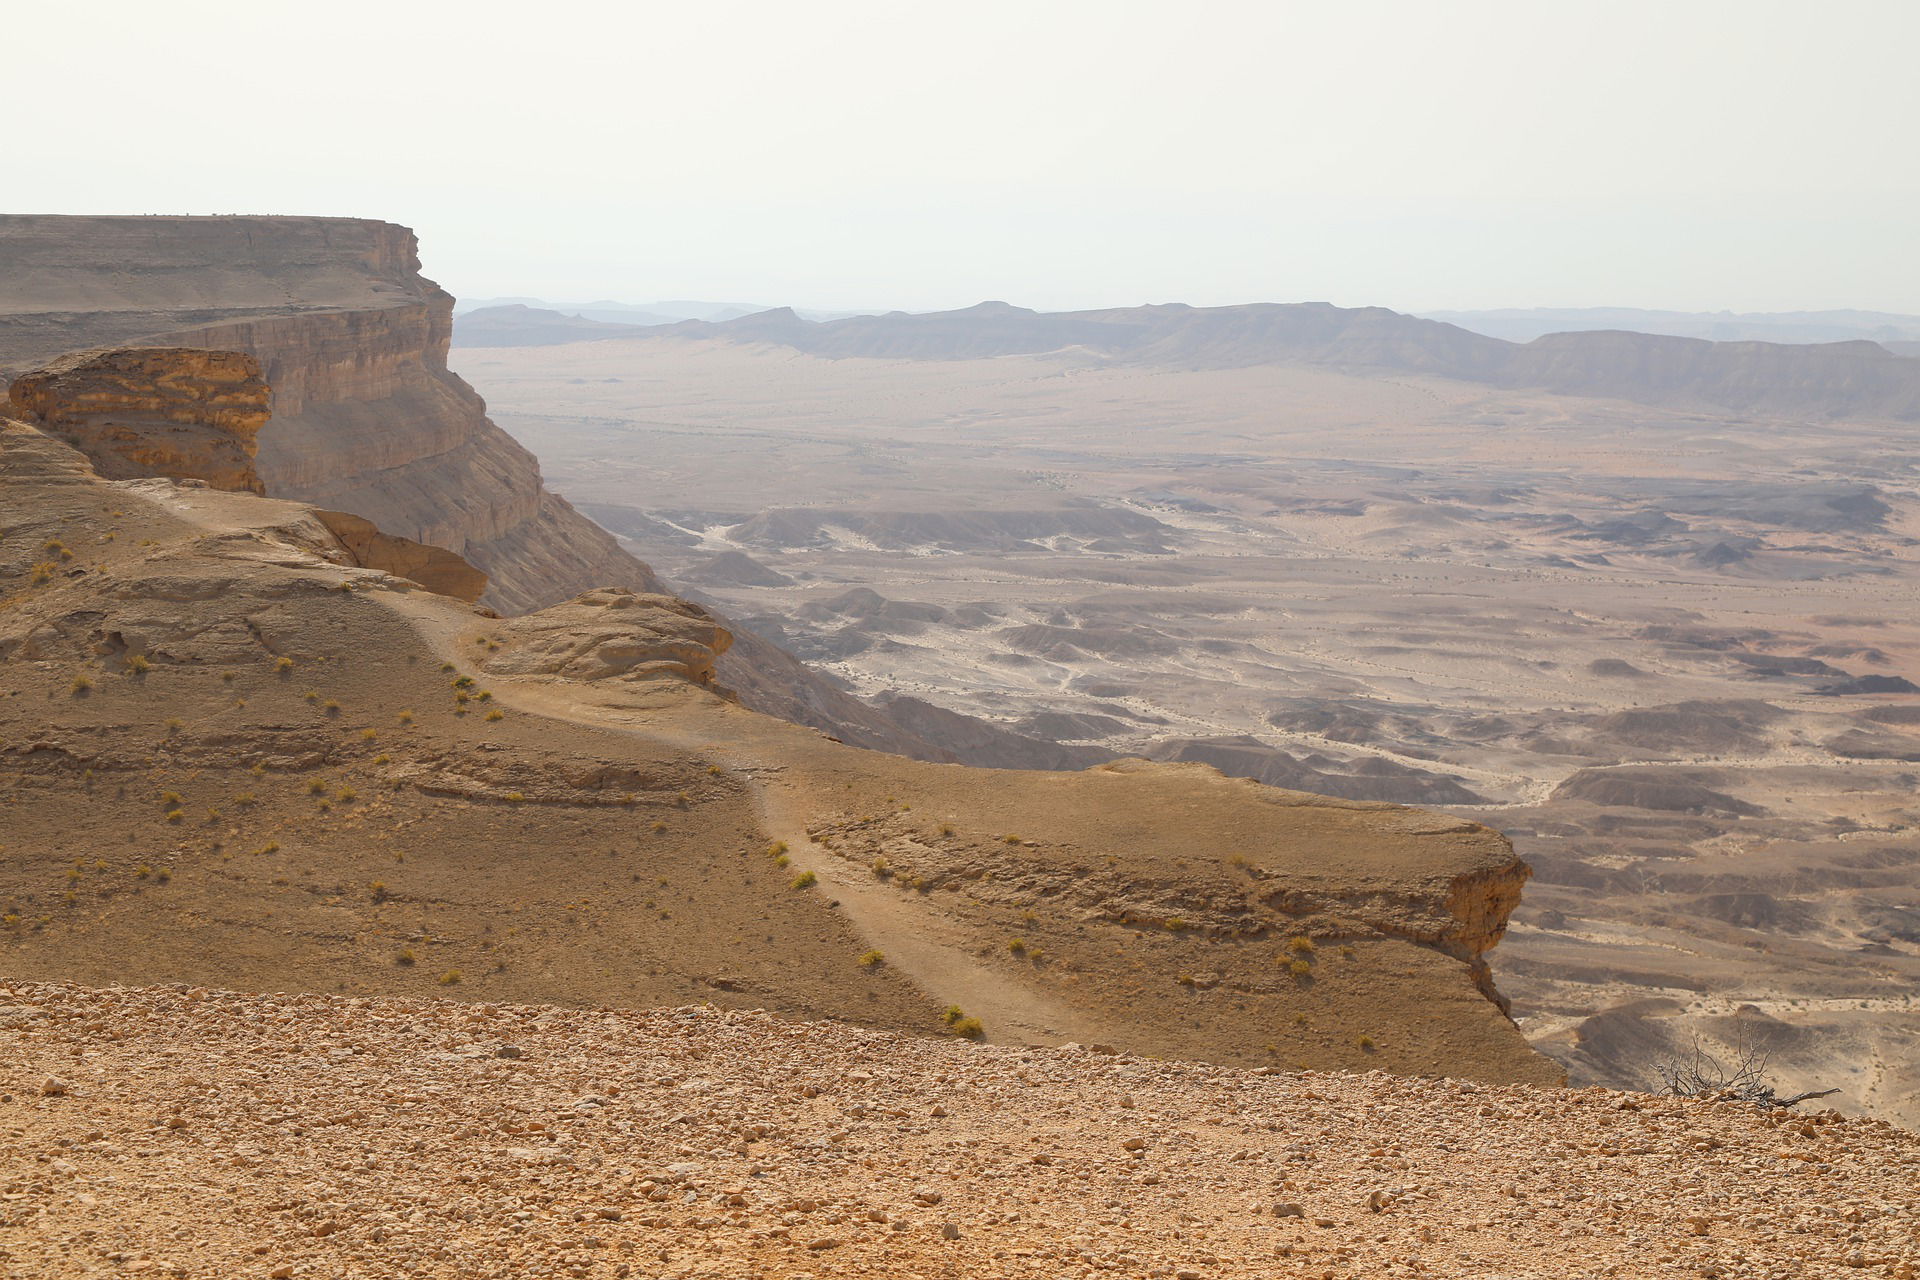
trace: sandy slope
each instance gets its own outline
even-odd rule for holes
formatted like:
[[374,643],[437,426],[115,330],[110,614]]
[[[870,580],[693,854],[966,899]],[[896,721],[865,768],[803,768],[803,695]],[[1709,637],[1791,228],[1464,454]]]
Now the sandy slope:
[[[299,505],[151,480],[103,484],[74,452],[32,429],[0,425],[0,483],[15,521],[0,546],[0,973],[90,983],[182,981],[247,990],[314,990],[635,1007],[701,1002],[941,1035],[956,1005],[996,1042],[1100,1039],[1139,1053],[1256,1065],[1365,1068],[1543,1083],[1560,1079],[1491,1000],[1485,961],[1525,876],[1505,842],[1483,826],[1386,805],[1332,801],[1225,779],[1200,766],[1111,766],[1081,774],[1001,772],[927,764],[857,749],[738,707],[676,675],[631,679],[545,675],[522,625],[336,558],[327,532]],[[684,614],[642,603],[588,627],[617,651]]]

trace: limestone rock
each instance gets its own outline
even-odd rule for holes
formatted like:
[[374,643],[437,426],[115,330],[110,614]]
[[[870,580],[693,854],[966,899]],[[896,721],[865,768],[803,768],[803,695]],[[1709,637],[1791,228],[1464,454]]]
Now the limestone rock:
[[489,655],[481,669],[501,675],[547,674],[583,680],[640,679],[670,676],[707,686],[715,680],[715,660],[732,644],[732,636],[703,607],[675,597],[616,588],[589,591],[568,602],[505,622],[500,632],[503,647]]
[[488,576],[452,551],[383,532],[367,519],[349,513],[316,509],[313,514],[337,537],[359,566],[381,570],[411,580],[434,592],[472,603],[486,591]]
[[178,347],[136,347],[79,352],[16,378],[9,389],[13,410],[37,421],[84,452],[104,478],[123,479],[159,476],[198,480],[218,489],[265,492],[254,466],[258,435],[270,416],[270,394],[258,360],[242,352]]

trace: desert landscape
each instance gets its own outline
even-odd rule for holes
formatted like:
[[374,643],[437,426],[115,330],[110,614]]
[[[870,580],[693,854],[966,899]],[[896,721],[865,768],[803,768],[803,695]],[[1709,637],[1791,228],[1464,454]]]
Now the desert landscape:
[[1920,8],[1903,0],[1695,4],[875,3],[199,6],[107,1],[9,10],[13,212],[0,212],[0,1280],[1920,1280],[1920,275],[1911,270]]
[[[628,1249],[687,1274],[729,1275],[839,1248],[903,1261],[1015,1221],[1004,1199],[955,1195],[933,1241],[781,1231],[694,1248],[682,1218],[649,1213],[593,1239],[541,1232],[537,1249],[408,1223],[471,1218],[456,1189],[495,1176],[437,1159],[415,1185],[336,1203],[355,1223],[272,1207],[336,1205],[309,1175],[331,1160],[300,1123],[284,1156],[249,1111],[205,1116],[210,1149],[167,1158],[132,1137],[157,1088],[109,1057],[118,1047],[179,1064],[159,1085],[265,1103],[305,1068],[251,1066],[225,1029],[187,1026],[168,1002],[210,1000],[304,1055],[370,1008],[404,1010],[373,1052],[419,1053],[427,1021],[683,1007],[688,1018],[747,1016],[749,1041],[720,1049],[744,1070],[777,1072],[781,1026],[796,1026],[831,1054],[836,1033],[919,1088],[917,1038],[960,1048],[1093,1045],[1127,1077],[1203,1062],[1259,1076],[1374,1072],[1509,1088],[1529,1119],[1557,1106],[1564,1071],[1525,1043],[1488,966],[1529,873],[1505,837],[1477,822],[1385,803],[1276,789],[1192,762],[1113,760],[1079,771],[966,767],[877,708],[846,731],[904,732],[899,751],[859,747],[804,721],[860,704],[763,640],[737,668],[792,719],[754,709],[722,679],[743,646],[718,615],[676,596],[558,497],[444,364],[451,299],[419,275],[411,234],[390,224],[319,219],[161,220],[0,218],[0,257],[41,292],[12,298],[15,369],[0,435],[0,806],[0,923],[7,1148],[0,1260],[21,1276],[133,1271],[373,1275],[561,1265],[571,1274],[633,1274]],[[1235,1195],[1141,1219],[1117,1217],[1073,1256],[1101,1270],[1175,1258],[1195,1225],[1251,1210]],[[1354,1257],[1352,1246],[1277,1242],[1261,1222],[1237,1246],[1195,1246],[1203,1265],[1244,1270],[1250,1255]],[[205,1229],[205,1156],[242,1173],[237,1234]],[[1005,1241],[939,1270],[981,1276],[1056,1250]],[[124,338],[43,359],[33,343],[58,329]],[[401,1139],[398,1063],[373,1121],[383,1144]],[[663,1184],[597,1185],[561,1168],[568,1195],[653,1196]],[[501,1081],[420,1078],[421,1095],[479,1096]],[[814,1212],[823,1185],[789,1161],[794,1214]],[[302,1098],[365,1107],[363,1087],[338,1076]],[[295,1025],[274,993],[325,993],[314,1023]],[[1193,1124],[1212,1104],[1176,1089],[1160,1115]],[[433,1141],[474,1152],[471,1127],[436,1114]],[[172,262],[159,298],[145,285],[157,230]],[[1411,1193],[1353,1184],[1368,1215]],[[1874,1241],[1874,1265],[1908,1268],[1906,1251]],[[1062,1076],[1060,1106],[1098,1072]],[[376,1144],[356,1167],[371,1170],[400,1149]],[[157,1123],[179,1137],[194,1123],[178,1110]],[[1398,1105],[1362,1084],[1355,1105]],[[290,289],[312,306],[255,302]],[[986,1139],[934,1136],[929,1152]],[[1308,1213],[1276,1198],[1269,1220]],[[1102,1139],[1066,1129],[1063,1150]],[[618,581],[574,592],[592,572]]]
[[[1670,341],[1693,362],[1685,379],[1657,385],[1613,333],[1555,358],[1562,391],[1486,385],[1478,336],[1410,317],[1321,309],[1049,318],[996,304],[938,317],[876,317],[816,325],[784,314],[650,328],[553,345],[454,347],[453,361],[560,490],[673,582],[783,645],[908,725],[978,762],[1070,770],[1122,755],[1202,763],[1281,787],[1444,808],[1502,830],[1535,870],[1497,965],[1521,1027],[1579,1081],[1645,1088],[1662,1053],[1759,1018],[1777,1041],[1776,1068],[1803,1087],[1839,1085],[1848,1106],[1913,1119],[1920,1023],[1920,865],[1914,858],[1920,719],[1913,400],[1920,362],[1859,349]],[[956,712],[1016,736],[985,737]]]
[[0,215],[0,1275],[27,1277],[982,1277],[1920,1277],[1920,865],[1918,861],[1920,373],[1896,313],[1628,313],[1731,340],[1595,328],[1505,339],[1557,311],[1462,312],[1463,324],[1322,303],[865,313],[678,301],[556,310],[519,297],[456,313],[402,225],[330,217]]
[[[1552,1091],[1400,1076],[1251,1072],[1117,1055],[1104,1046],[974,1047],[706,1007],[644,1012],[324,995],[244,996],[192,987],[99,990],[0,982],[1,1084],[16,1162],[1,1175],[0,1241],[16,1274],[850,1277],[1260,1276],[1637,1277],[1666,1272],[1776,1280],[1920,1274],[1914,1231],[1920,1140],[1883,1122],[1692,1103],[1596,1090]],[[82,1027],[112,1028],[85,1060],[71,1052]]]

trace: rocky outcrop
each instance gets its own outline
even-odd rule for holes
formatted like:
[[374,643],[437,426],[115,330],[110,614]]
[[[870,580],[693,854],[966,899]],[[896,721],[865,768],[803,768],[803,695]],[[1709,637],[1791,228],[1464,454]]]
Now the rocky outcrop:
[[488,603],[504,611],[522,612],[611,581],[656,590],[659,585],[644,565],[621,552],[614,540],[544,489],[536,458],[487,419],[483,399],[445,366],[453,299],[410,269],[395,275],[396,299],[381,308],[247,319],[167,334],[170,341],[256,353],[274,390],[274,421],[262,435],[258,469],[269,493],[364,516],[385,531],[453,550],[489,574]]
[[364,219],[296,217],[152,217],[4,215],[0,225],[0,369],[18,371],[80,348],[131,345],[160,333],[253,317],[392,307],[410,293],[404,281],[419,270],[412,232],[392,224]]
[[10,286],[0,309],[0,367],[82,346],[138,341],[248,354],[272,389],[272,419],[259,434],[255,469],[267,493],[365,517],[387,534],[447,548],[490,575],[487,604],[512,613],[537,608],[604,584],[660,589],[649,570],[543,486],[537,461],[486,417],[483,399],[445,366],[453,298],[421,274],[415,236],[403,226],[368,220],[320,218],[120,218],[0,217],[0,273]]
[[732,644],[732,635],[700,606],[672,596],[617,589],[589,591],[565,603],[505,621],[491,639],[501,647],[489,651],[480,669],[496,675],[553,675],[582,680],[635,680],[669,676],[704,685],[714,683],[716,658]]
[[[74,348],[136,341],[245,353],[257,361],[272,392],[272,418],[259,434],[255,470],[267,493],[362,517],[391,537],[446,548],[489,577],[483,602],[505,614],[533,611],[603,586],[656,594],[667,590],[650,568],[543,484],[536,459],[487,418],[482,398],[446,367],[453,298],[420,273],[415,236],[405,227],[370,220],[284,217],[94,217],[0,216],[0,368],[23,368]],[[953,759],[759,637],[740,631],[737,644],[720,661],[719,678],[753,708],[826,731],[850,743],[936,760]]]
[[9,389],[13,412],[34,421],[85,452],[103,478],[120,479],[160,476],[200,480],[219,489],[265,492],[254,465],[258,434],[269,419],[269,389],[257,360],[240,352],[177,347],[87,350],[16,378]]
[[344,512],[315,509],[313,514],[331,531],[359,567],[376,569],[408,579],[433,592],[471,603],[478,600],[487,588],[487,575],[450,550],[385,533],[365,518]]

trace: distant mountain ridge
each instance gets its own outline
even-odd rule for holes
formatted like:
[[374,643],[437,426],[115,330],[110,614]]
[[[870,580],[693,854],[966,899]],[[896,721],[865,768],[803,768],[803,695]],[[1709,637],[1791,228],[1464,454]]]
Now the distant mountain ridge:
[[1507,341],[1524,342],[1552,333],[1604,330],[1624,330],[1656,335],[1697,338],[1718,342],[1757,341],[1794,344],[1827,343],[1862,339],[1884,343],[1920,343],[1920,316],[1859,310],[1802,311],[1759,313],[1669,311],[1622,307],[1526,308],[1422,311],[1419,315]]
[[636,333],[632,339],[688,338],[776,344],[827,358],[962,360],[1075,351],[1109,362],[1189,368],[1237,368],[1271,364],[1309,364],[1356,370],[1422,374],[1505,387],[1740,412],[1920,419],[1920,363],[1866,340],[1809,345],[1750,342],[1725,343],[1621,331],[1558,332],[1522,345],[1380,307],[1350,309],[1319,302],[1196,308],[1181,303],[1046,314],[996,301],[960,310],[919,314],[899,312],[814,323],[786,307],[719,323],[691,321]]
[[453,345],[469,347],[556,345],[631,334],[639,325],[675,323],[662,317],[654,317],[629,323],[604,321],[516,303],[457,313],[453,319]]
[[[560,302],[525,296],[462,299],[456,302],[455,316],[511,306],[553,311],[567,316],[631,326],[670,324],[688,320],[721,322],[772,310],[767,303],[685,300],[665,300],[637,304],[605,299],[583,302]],[[813,320],[831,320],[859,314],[872,314],[876,311],[834,310],[802,307],[797,309],[800,315]]]

